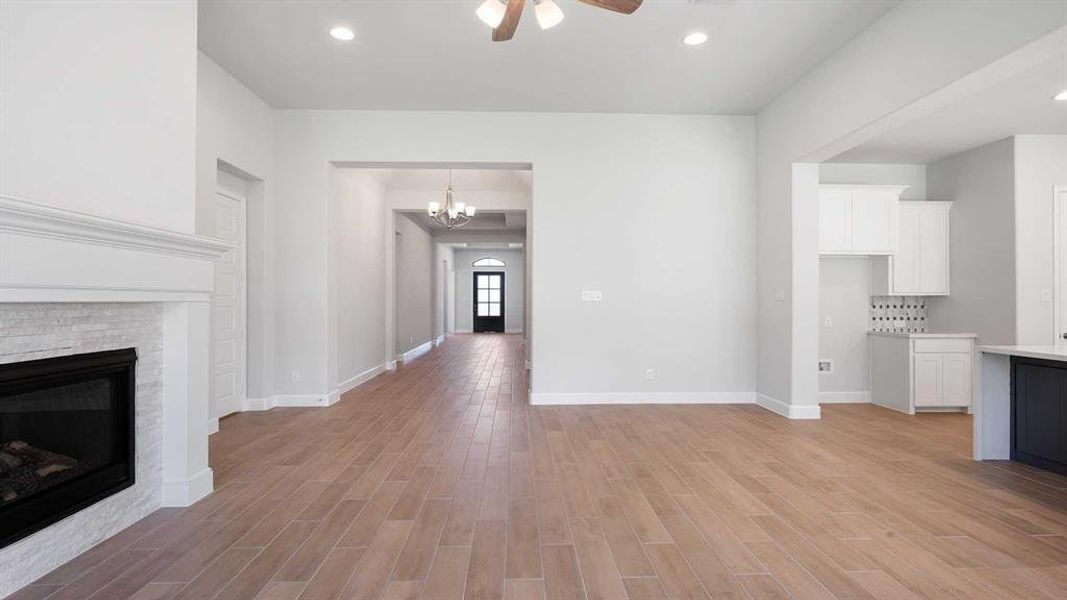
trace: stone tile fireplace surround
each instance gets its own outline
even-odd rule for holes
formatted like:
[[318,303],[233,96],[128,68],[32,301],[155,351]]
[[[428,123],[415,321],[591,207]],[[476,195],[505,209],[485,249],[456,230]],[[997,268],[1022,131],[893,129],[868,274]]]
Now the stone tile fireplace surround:
[[213,281],[213,260],[229,248],[228,242],[80,213],[0,195],[0,364],[126,347],[137,348],[136,384],[136,484],[0,550],[0,598],[10,594],[162,506],[187,506],[213,491],[212,473],[207,461],[209,304]]

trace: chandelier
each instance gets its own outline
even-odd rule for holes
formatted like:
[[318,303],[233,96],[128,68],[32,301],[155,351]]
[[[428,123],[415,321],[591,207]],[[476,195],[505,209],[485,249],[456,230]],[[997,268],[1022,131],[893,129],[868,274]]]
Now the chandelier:
[[455,202],[453,196],[452,171],[449,170],[449,180],[445,195],[445,202],[443,206],[438,202],[428,202],[428,213],[431,218],[441,225],[449,229],[461,227],[469,223],[477,210],[474,206],[468,206],[461,202]]

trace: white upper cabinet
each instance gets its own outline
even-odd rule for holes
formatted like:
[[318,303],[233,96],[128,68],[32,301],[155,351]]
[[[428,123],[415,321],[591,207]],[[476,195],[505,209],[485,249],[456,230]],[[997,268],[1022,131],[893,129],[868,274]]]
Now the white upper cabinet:
[[869,185],[821,185],[819,198],[820,254],[863,255],[888,255],[896,252],[897,241],[899,194],[909,186]]
[[871,266],[871,294],[876,295],[949,295],[949,219],[951,202],[931,201],[901,201],[899,211],[898,249],[895,255],[873,258]]

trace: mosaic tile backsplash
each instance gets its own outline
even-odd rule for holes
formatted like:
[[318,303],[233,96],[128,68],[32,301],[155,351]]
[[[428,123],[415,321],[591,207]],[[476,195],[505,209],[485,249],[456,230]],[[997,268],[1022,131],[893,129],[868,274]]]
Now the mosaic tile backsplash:
[[870,307],[870,332],[916,333],[926,333],[927,311],[924,297],[896,296],[872,296]]

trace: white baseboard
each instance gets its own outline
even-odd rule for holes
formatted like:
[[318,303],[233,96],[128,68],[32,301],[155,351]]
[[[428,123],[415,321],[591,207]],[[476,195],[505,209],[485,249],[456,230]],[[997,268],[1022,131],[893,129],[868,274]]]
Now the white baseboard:
[[788,404],[765,394],[756,393],[756,404],[770,411],[790,419],[821,419],[821,411],[819,405],[794,405]]
[[871,391],[845,391],[843,392],[819,392],[819,404],[849,404],[872,403]]
[[674,392],[656,393],[652,392],[636,393],[612,393],[530,393],[530,405],[588,405],[611,404],[751,404],[755,403],[754,392]]
[[523,332],[522,328],[513,328],[511,329],[505,329],[505,333],[510,334],[520,334]]
[[164,480],[162,487],[162,507],[187,507],[210,494],[213,490],[213,469],[207,468],[189,478],[178,480]]
[[397,367],[397,362],[398,361],[394,360],[386,363],[386,369],[390,371],[395,370]]
[[433,341],[428,341],[412,349],[405,352],[397,357],[399,361],[406,362],[414,359],[429,351],[433,348]]
[[339,385],[336,393],[340,395],[366,382],[389,369],[387,364],[383,363],[375,366],[360,373]]
[[445,339],[447,334],[440,336],[433,341],[435,342],[433,342],[435,346],[439,346],[443,343]]
[[317,407],[328,406],[336,402],[336,398],[331,401],[331,397],[335,396],[336,393],[323,395],[313,394],[298,394],[276,395],[264,398],[249,398],[245,400],[245,412],[265,411],[277,407]]
[[219,431],[219,418],[211,418],[208,422],[208,431],[209,435],[213,435]]
[[468,334],[473,333],[473,329],[456,329],[454,332],[458,334]]

